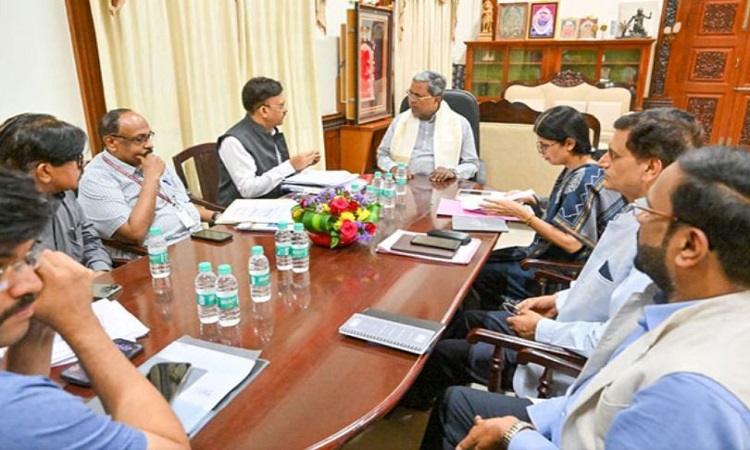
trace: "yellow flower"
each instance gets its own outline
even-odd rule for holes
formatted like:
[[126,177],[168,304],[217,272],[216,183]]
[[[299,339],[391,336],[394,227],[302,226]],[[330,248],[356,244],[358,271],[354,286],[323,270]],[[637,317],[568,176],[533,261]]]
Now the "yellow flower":
[[355,221],[355,217],[353,213],[348,211],[341,213],[340,220],[343,222],[345,220]]
[[370,215],[370,211],[366,209],[360,208],[359,208],[357,212],[357,217],[359,221],[363,221],[367,219]]
[[300,208],[296,208],[292,210],[293,218],[295,221],[301,217],[304,212],[304,209]]
[[330,210],[329,205],[327,204],[323,204],[321,209],[321,213],[328,213]]

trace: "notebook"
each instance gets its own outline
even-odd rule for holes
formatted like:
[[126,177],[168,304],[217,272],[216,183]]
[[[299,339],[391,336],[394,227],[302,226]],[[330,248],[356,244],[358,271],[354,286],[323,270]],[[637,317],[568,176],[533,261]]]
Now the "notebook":
[[338,329],[341,334],[361,339],[419,355],[424,354],[436,340],[439,335],[445,327],[442,323],[386,312],[376,309],[368,308],[360,313],[356,313],[351,317]]
[[509,231],[506,221],[500,218],[491,216],[482,217],[466,216],[460,216],[453,216],[452,223],[452,229],[460,231],[491,232],[501,233]]

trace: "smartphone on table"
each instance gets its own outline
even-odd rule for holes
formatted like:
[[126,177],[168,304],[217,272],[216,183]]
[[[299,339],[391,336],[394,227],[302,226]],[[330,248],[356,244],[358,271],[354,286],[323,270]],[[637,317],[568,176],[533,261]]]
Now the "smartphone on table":
[[195,232],[191,233],[191,237],[197,239],[209,241],[214,242],[224,242],[228,240],[232,239],[232,233],[220,231],[203,229]]
[[93,286],[93,298],[96,300],[104,298],[110,298],[114,297],[119,294],[122,290],[122,286],[118,284],[107,284],[95,283]]
[[[72,384],[86,387],[90,387],[91,383],[85,371],[80,363],[76,363],[63,371],[60,375],[62,379]],[[118,348],[128,359],[132,359],[143,351],[143,346],[135,342],[124,339],[118,338],[113,340],[113,341]]]
[[412,238],[411,243],[415,245],[437,248],[448,250],[457,250],[461,246],[461,242],[457,240],[445,238],[422,235],[417,235]]

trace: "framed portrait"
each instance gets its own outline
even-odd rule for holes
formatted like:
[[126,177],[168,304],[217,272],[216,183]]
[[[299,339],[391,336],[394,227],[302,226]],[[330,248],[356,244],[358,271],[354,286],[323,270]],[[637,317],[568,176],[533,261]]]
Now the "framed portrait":
[[526,35],[526,30],[528,10],[528,3],[511,3],[507,4],[498,4],[497,22],[495,40],[516,39],[524,39]]
[[391,55],[392,39],[392,10],[357,4],[357,22],[355,46],[356,60],[356,124],[366,123],[391,116],[393,111],[392,92],[392,59]]
[[578,28],[578,39],[595,39],[598,28],[598,19],[591,17],[587,17],[579,19]]
[[530,14],[528,38],[532,39],[547,38],[554,38],[555,34],[556,20],[558,2],[545,2],[543,3],[531,3],[530,8]]
[[577,39],[578,23],[578,19],[574,17],[568,17],[560,20],[560,27],[558,35],[558,39]]

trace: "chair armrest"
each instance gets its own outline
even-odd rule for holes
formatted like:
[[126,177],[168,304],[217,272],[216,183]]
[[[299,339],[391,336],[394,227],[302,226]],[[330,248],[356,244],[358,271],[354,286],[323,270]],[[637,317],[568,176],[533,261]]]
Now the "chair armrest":
[[521,261],[521,267],[526,270],[532,268],[541,269],[545,269],[548,271],[562,272],[564,275],[568,275],[574,278],[579,274],[582,269],[584,264],[580,262],[563,262],[530,258],[526,258]]
[[580,374],[587,359],[579,355],[577,361],[573,361],[555,356],[538,350],[530,349],[523,349],[518,351],[516,356],[518,364],[525,364],[534,363],[558,372],[566,374],[575,378]]
[[535,280],[539,282],[543,281],[561,284],[568,284],[574,280],[574,278],[567,276],[563,274],[543,269],[538,269],[534,275]]
[[189,195],[190,201],[195,204],[202,206],[210,210],[220,212],[225,212],[226,207],[221,206],[201,199],[190,194]]
[[112,239],[108,239],[102,238],[101,240],[103,244],[110,247],[142,256],[147,255],[148,253],[145,247],[135,244],[129,244],[125,243]]
[[472,343],[483,342],[497,346],[514,350],[518,352],[522,350],[529,349],[535,350],[573,362],[577,362],[583,360],[585,363],[585,358],[562,347],[530,340],[515,336],[480,328],[473,328],[468,334],[466,338],[468,342]]

